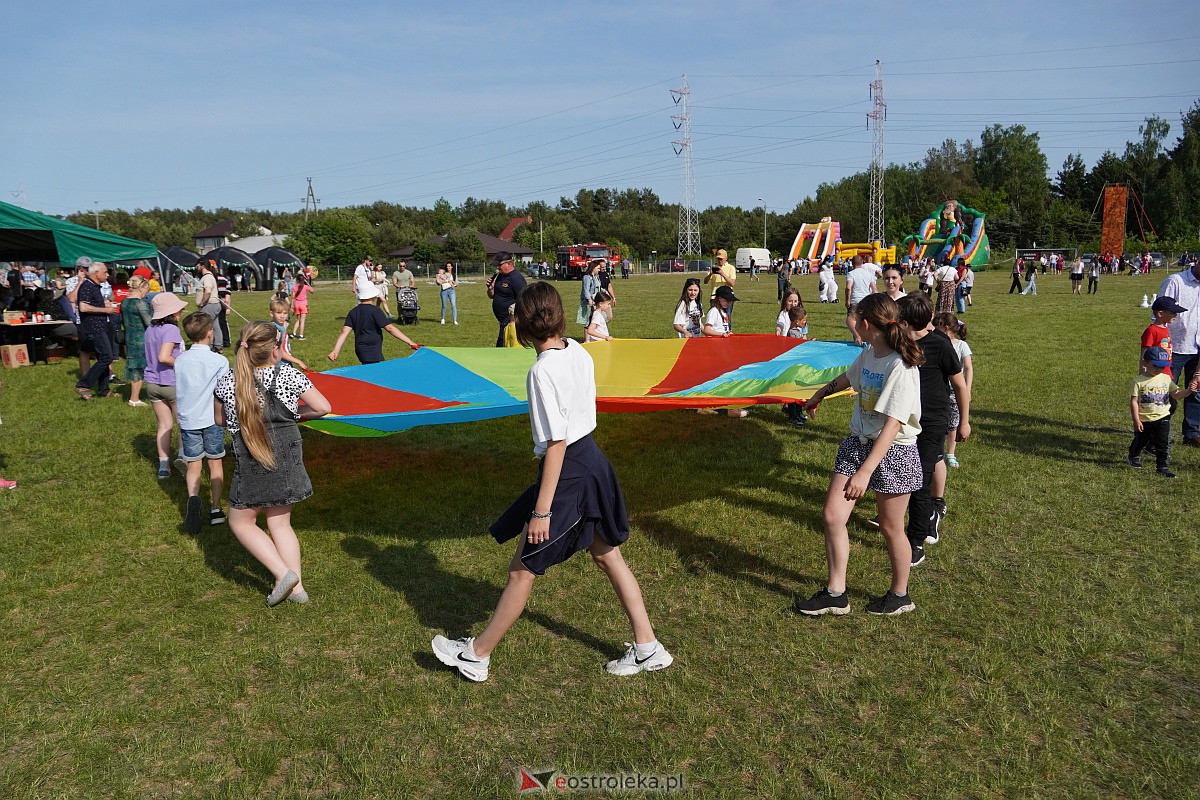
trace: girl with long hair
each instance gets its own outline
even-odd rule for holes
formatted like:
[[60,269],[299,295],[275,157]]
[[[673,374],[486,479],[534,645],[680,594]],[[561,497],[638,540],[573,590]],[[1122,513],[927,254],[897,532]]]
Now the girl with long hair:
[[895,301],[880,293],[868,295],[857,305],[851,323],[867,346],[847,371],[817,391],[804,407],[811,415],[825,397],[853,388],[856,392],[849,436],[839,446],[822,513],[828,566],[828,584],[808,599],[797,599],[795,610],[808,616],[850,613],[846,590],[846,576],[849,553],[848,522],[856,503],[870,490],[875,492],[879,521],[891,563],[891,587],[883,597],[871,601],[865,609],[871,614],[896,615],[916,609],[907,588],[912,552],[903,524],[910,494],[921,487],[922,472],[916,444],[921,415],[919,367],[925,359]]
[[608,673],[623,677],[670,667],[674,658],[656,639],[637,579],[624,560],[619,546],[629,537],[629,526],[622,491],[612,466],[591,435],[596,426],[596,390],[593,361],[585,348],[565,336],[566,320],[560,295],[553,285],[537,281],[518,296],[516,304],[516,331],[521,345],[534,347],[538,357],[526,380],[535,455],[541,458],[537,483],[529,487],[489,529],[499,543],[517,538],[516,551],[509,565],[507,585],[487,626],[477,637],[452,640],[438,634],[430,643],[437,658],[471,681],[487,680],[491,653],[524,610],[536,577],[580,551],[588,550],[595,564],[607,575],[633,629],[633,642],[622,656],[605,664]]
[[699,304],[701,285],[698,278],[687,278],[685,282],[681,295],[676,307],[673,326],[679,338],[703,338],[702,323],[702,311]]
[[[286,599],[300,603],[308,602],[308,595],[302,583],[300,545],[291,524],[292,506],[312,495],[312,487],[303,462],[302,438],[296,422],[325,416],[331,409],[329,402],[304,374],[282,361],[283,334],[270,322],[250,321],[243,328],[236,346],[234,370],[220,378],[214,391],[217,402],[217,422],[224,425],[231,434],[235,463],[229,494],[230,511],[227,522],[238,540],[275,578],[275,585],[267,597],[267,605],[273,607]],[[267,532],[258,526],[258,513],[264,512]]]

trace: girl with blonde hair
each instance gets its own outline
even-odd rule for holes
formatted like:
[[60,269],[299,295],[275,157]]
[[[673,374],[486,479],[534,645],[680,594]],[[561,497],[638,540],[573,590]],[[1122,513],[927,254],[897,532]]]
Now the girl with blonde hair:
[[[292,506],[312,495],[312,487],[303,462],[302,439],[296,422],[321,417],[332,410],[328,401],[304,374],[282,361],[283,334],[270,322],[251,321],[243,328],[236,346],[234,370],[220,378],[214,392],[217,402],[217,419],[231,434],[235,463],[229,494],[230,512],[227,522],[240,543],[275,576],[275,586],[267,597],[267,605],[273,607],[286,599],[299,603],[307,602],[308,595],[302,583],[300,547],[291,523]],[[258,526],[258,513],[264,512],[267,532]]]

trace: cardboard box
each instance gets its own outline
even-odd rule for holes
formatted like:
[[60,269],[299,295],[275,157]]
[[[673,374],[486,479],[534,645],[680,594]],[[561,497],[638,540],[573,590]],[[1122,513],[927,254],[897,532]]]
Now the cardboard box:
[[24,323],[26,320],[26,314],[22,311],[3,311],[3,322],[8,323]]
[[27,345],[21,344],[19,345],[8,345],[0,346],[0,358],[5,368],[15,368],[30,365],[30,359]]

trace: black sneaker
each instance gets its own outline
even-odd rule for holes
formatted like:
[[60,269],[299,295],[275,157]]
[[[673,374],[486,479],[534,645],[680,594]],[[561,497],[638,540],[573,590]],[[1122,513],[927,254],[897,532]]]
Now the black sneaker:
[[222,524],[226,521],[226,515],[220,507],[210,509],[209,518],[210,525],[215,526]]
[[1165,478],[1175,478],[1177,474],[1166,468],[1161,469],[1157,470],[1157,474]]
[[797,599],[794,604],[794,610],[798,613],[810,616],[817,616],[829,613],[836,615],[845,615],[851,612],[846,592],[837,597],[833,597],[825,587],[807,599]]
[[940,540],[940,526],[947,512],[947,509],[943,498],[935,498],[932,512],[930,518],[930,528],[932,532],[925,537],[924,544],[937,544]]
[[866,610],[869,614],[880,615],[897,615],[915,610],[915,605],[908,594],[897,596],[890,589],[885,595],[868,603]]
[[880,529],[880,524],[878,516],[877,516],[866,519],[865,521],[868,526],[876,529]]
[[1127,456],[1127,462],[1131,467],[1140,469],[1143,465],[1140,456]]
[[187,500],[186,512],[184,522],[184,527],[186,532],[194,535],[199,533],[201,529],[201,500],[199,496],[190,496]]
[[911,548],[912,552],[911,559],[911,566],[915,567],[921,564],[925,559],[925,553],[922,545],[918,544],[913,544]]

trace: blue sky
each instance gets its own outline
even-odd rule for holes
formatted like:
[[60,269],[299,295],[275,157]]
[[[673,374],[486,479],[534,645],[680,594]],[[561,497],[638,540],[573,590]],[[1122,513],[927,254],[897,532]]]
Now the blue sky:
[[1147,114],[1159,114],[1174,125],[1168,144],[1175,142],[1179,114],[1200,98],[1200,8],[1193,2],[942,3],[662,2],[385,3],[354,0],[339,2],[180,3],[124,1],[23,4],[6,9],[0,34],[6,119],[0,127],[0,199],[52,214],[109,209],[218,207],[299,210],[309,176],[323,208],[383,201],[429,207],[441,196],[456,205],[469,197],[505,200],[513,205],[574,195],[580,187],[651,188],[667,202],[683,199],[682,163],[673,150],[672,88],[690,85],[693,167],[698,208],[722,204],[786,212],[825,183],[867,168],[872,140],[865,123],[875,58],[883,61],[888,162],[913,162],[947,138],[975,140],[989,123],[1020,124],[1039,132],[1053,174],[1072,151],[1091,165],[1106,148],[1121,152]]

